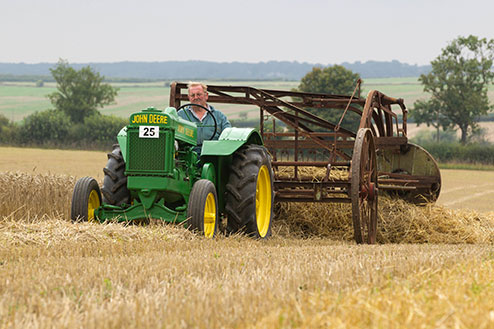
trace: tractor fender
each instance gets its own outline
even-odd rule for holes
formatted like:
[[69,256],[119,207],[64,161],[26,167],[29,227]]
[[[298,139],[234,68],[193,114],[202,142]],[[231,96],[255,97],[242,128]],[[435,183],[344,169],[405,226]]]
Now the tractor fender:
[[221,134],[218,140],[208,141],[204,141],[201,152],[201,156],[230,156],[242,146],[248,144],[252,144],[263,145],[262,137],[255,128],[233,128],[226,128]]
[[117,136],[117,140],[120,147],[120,149],[122,153],[123,159],[127,159],[127,127],[123,127],[120,131]]
[[206,179],[212,182],[216,187],[216,170],[213,163],[205,163],[202,168],[201,173],[201,179]]

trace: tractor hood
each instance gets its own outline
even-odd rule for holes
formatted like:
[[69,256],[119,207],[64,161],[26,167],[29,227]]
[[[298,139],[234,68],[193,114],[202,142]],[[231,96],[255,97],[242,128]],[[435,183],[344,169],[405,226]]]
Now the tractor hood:
[[133,113],[130,117],[129,126],[159,126],[175,130],[175,137],[176,139],[187,143],[191,145],[197,145],[197,128],[195,123],[183,119],[178,116],[175,108],[171,107],[166,108],[164,111],[159,110],[153,107],[148,107],[148,108],[137,113]]

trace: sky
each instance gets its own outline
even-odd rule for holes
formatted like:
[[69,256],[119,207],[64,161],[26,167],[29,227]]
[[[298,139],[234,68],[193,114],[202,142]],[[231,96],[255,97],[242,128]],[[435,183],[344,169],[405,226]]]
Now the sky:
[[494,40],[494,0],[349,0],[345,1],[301,0],[251,0],[247,1],[219,0],[142,0],[136,1],[114,0],[0,0],[0,63],[55,63],[61,58],[73,63],[140,61],[200,60],[219,62],[239,62],[294,61],[325,65],[359,61],[384,61],[397,60],[404,63],[423,65],[430,63],[448,43],[459,36],[474,35]]

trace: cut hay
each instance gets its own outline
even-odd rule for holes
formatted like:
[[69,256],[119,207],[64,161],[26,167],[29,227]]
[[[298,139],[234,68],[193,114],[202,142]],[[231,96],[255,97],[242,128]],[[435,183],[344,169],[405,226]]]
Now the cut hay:
[[[377,243],[494,243],[494,213],[480,213],[469,210],[454,210],[431,204],[424,206],[418,206],[410,204],[402,200],[385,197],[380,197],[379,202]],[[353,229],[351,217],[351,206],[347,204],[299,203],[278,203],[276,211],[276,222],[277,232],[284,236],[312,237],[316,236],[349,241],[353,240]]]
[[[379,196],[378,233],[377,239],[379,243],[494,243],[494,213],[483,213],[467,210],[454,210],[430,204],[425,206],[415,206],[400,200]],[[74,176],[58,175],[34,175],[8,172],[0,174],[0,221],[5,225],[17,221],[27,222],[31,221],[42,222],[53,219],[70,220],[70,206],[73,188],[76,180]],[[353,230],[350,205],[337,203],[276,203],[273,233],[283,237],[322,237],[334,240],[353,241]],[[323,169],[315,176],[313,168],[300,169],[302,175],[313,175],[314,179],[319,179]],[[347,171],[332,170],[331,179],[341,179]],[[96,226],[95,230],[105,230],[105,226]],[[76,239],[91,239],[89,234]],[[278,174],[291,174],[286,171],[279,171]]]
[[[469,210],[454,210],[432,204],[421,206],[412,205],[402,200],[383,196],[379,196],[378,231],[377,242],[382,243],[494,243],[494,213],[481,213]],[[325,237],[336,240],[353,241],[353,230],[351,205],[338,203],[277,203],[276,208],[276,220],[275,231],[282,236],[311,237]],[[315,181],[322,181],[326,174],[326,168],[298,167],[298,177]],[[329,180],[348,180],[348,170],[333,168],[330,173]],[[275,172],[277,176],[282,178],[293,177],[293,167],[280,167]]]
[[[323,181],[327,173],[327,169],[318,167],[297,167],[297,176],[302,180],[309,180],[315,182]],[[330,174],[328,178],[329,181],[340,180],[344,180],[348,179],[349,173],[348,169],[341,167],[334,167],[330,170]],[[290,166],[280,166],[274,169],[275,177],[285,178],[294,177],[294,167]]]
[[0,249],[8,249],[13,246],[17,247],[38,245],[47,246],[67,242],[86,246],[93,245],[99,245],[103,243],[111,243],[122,242],[126,243],[135,242],[167,241],[174,240],[189,240],[194,238],[194,234],[178,225],[169,225],[153,224],[145,226],[135,225],[128,225],[110,222],[103,225],[95,222],[85,222],[71,223],[60,216],[54,217],[45,215],[41,216],[34,216],[23,218],[8,216],[0,217]]
[[412,205],[402,200],[381,197],[379,201],[378,233],[378,241],[385,243],[494,243],[494,213],[480,213],[476,211],[464,209],[450,209],[443,206],[428,204],[424,206],[420,206]]

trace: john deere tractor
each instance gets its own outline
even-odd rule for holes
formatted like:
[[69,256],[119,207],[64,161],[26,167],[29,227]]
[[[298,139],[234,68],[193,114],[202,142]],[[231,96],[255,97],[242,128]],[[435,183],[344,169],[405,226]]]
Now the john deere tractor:
[[75,221],[106,220],[129,221],[153,218],[172,223],[181,223],[207,237],[213,237],[218,233],[222,215],[227,217],[226,233],[242,232],[257,238],[265,238],[271,235],[274,195],[271,162],[260,135],[254,128],[226,128],[217,140],[208,140],[203,143],[199,157],[193,148],[197,146],[197,125],[179,117],[176,111],[192,104],[186,104],[177,109],[169,107],[162,111],[151,107],[130,116],[129,124],[117,134],[118,143],[108,155],[108,161],[104,170],[104,180],[101,189],[95,179],[88,177],[80,178],[75,185],[72,201],[71,218]]

